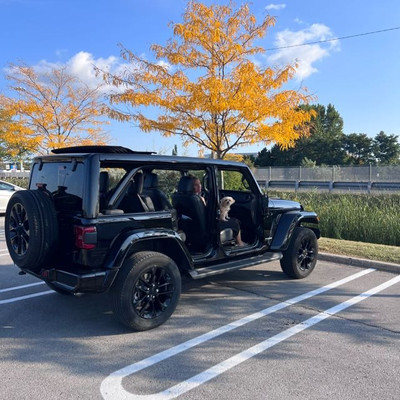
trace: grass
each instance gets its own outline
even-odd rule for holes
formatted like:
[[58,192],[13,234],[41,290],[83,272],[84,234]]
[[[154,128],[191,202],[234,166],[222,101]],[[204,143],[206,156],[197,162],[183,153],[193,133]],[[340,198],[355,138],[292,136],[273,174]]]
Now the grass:
[[304,206],[306,210],[312,210],[316,212],[320,218],[320,227],[322,236],[328,238],[347,240],[351,241],[381,244],[392,246],[400,246],[400,194],[383,194],[379,195],[357,194],[336,194],[312,192],[303,192],[299,193],[287,192],[268,192],[271,197],[276,196],[285,199],[289,199],[298,201]]
[[396,246],[389,246],[378,244],[366,243],[326,238],[322,237],[319,241],[319,251],[329,253],[359,258],[369,259],[374,260],[393,263],[400,264],[400,247]]

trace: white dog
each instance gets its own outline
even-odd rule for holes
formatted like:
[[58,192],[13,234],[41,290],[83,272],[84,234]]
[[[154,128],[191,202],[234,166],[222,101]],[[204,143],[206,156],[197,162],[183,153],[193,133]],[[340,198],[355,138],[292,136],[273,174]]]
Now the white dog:
[[231,197],[227,196],[229,197],[224,197],[220,200],[219,204],[220,214],[220,219],[221,221],[225,221],[229,220],[228,212],[229,213],[231,206],[231,205],[235,203],[235,200]]

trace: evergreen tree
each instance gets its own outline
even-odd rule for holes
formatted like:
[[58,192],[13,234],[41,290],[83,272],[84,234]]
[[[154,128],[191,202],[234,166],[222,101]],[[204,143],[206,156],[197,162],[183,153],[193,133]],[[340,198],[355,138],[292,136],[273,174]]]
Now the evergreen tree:
[[362,133],[352,133],[345,136],[344,139],[343,146],[347,154],[347,158],[346,163],[350,164],[359,165],[363,165],[371,163],[374,163],[373,150],[373,139]]
[[333,105],[330,104],[326,107],[320,104],[315,105],[307,105],[300,107],[307,111],[314,110],[317,115],[310,120],[310,135],[301,137],[295,142],[295,146],[286,150],[281,150],[277,145],[273,146],[270,150],[264,149],[256,159],[256,165],[277,166],[289,165],[294,166],[300,165],[305,158],[316,162],[317,165],[325,164],[330,165],[342,165],[345,161],[346,153],[342,146],[344,137],[343,130],[343,119]]
[[373,146],[374,155],[378,164],[393,165],[400,164],[400,144],[397,139],[399,138],[395,134],[387,135],[382,131],[374,137]]

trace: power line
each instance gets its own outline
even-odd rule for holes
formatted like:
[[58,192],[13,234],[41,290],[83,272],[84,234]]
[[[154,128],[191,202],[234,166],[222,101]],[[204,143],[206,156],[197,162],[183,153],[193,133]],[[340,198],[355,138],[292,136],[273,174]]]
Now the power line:
[[298,47],[314,44],[324,43],[327,42],[346,39],[363,36],[380,33],[390,31],[396,30],[400,29],[400,27],[392,27],[394,28],[390,28],[382,30],[372,31],[364,33],[356,34],[347,36],[339,37],[323,40],[294,45],[290,45],[286,46],[271,48],[266,49],[266,51],[272,51],[282,49]]

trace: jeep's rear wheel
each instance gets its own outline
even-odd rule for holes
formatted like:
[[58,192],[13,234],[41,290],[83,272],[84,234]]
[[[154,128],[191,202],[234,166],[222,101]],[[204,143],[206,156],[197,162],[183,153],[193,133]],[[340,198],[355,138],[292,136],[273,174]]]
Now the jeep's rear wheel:
[[133,255],[125,261],[111,289],[111,297],[114,315],[118,318],[121,323],[128,327],[138,331],[142,331],[152,329],[164,323],[173,313],[178,303],[181,291],[181,278],[179,270],[174,261],[170,258],[160,253],[154,252],[140,252]]
[[281,267],[284,273],[293,278],[300,279],[307,277],[314,269],[317,261],[318,251],[318,242],[315,234],[311,229],[302,227],[297,227],[294,232],[287,250],[283,252],[283,257],[280,262],[281,263]]
[[55,254],[58,242],[58,227],[55,209],[53,202],[46,192],[39,190],[21,190],[13,194],[8,203],[5,218],[5,233],[8,249],[11,257],[16,265],[23,269],[27,269],[36,272],[50,263]]

